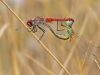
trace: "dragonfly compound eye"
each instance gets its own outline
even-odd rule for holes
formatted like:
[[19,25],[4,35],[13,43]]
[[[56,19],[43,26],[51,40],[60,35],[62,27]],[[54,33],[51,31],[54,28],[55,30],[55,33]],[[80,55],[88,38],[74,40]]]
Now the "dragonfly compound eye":
[[32,27],[32,20],[28,20],[27,23],[28,26],[31,27]]

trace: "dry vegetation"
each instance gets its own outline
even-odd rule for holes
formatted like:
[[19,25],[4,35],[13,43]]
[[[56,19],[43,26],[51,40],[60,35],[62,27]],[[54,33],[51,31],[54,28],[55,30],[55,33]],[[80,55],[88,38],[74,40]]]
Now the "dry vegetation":
[[[71,42],[66,40],[66,41],[58,39],[50,32],[48,28],[45,27],[46,33],[42,40],[40,41],[33,37],[32,35],[27,29],[5,6],[1,1],[0,4],[0,75],[67,75],[69,74],[64,71],[66,70],[68,70],[71,74],[72,75],[100,75],[100,54],[99,56],[100,50],[100,17],[99,19],[100,15],[99,16],[100,10],[100,0],[4,0],[12,9],[22,20],[22,21],[26,23],[28,19],[34,18],[35,16],[48,17],[62,17],[60,18],[67,17],[71,17],[75,19],[75,24],[74,22],[73,28],[76,34],[76,35]],[[36,34],[39,38],[42,33],[40,30],[36,33]],[[53,57],[45,50],[49,50],[53,53]],[[57,59],[56,61],[54,57],[55,55],[57,58],[62,64],[57,63]],[[50,25],[55,29],[56,29],[55,24]],[[41,45],[42,41],[45,46]],[[66,69],[64,70],[63,69],[66,67]],[[64,64],[63,65],[63,66],[60,65]],[[49,49],[45,49],[46,48],[47,48]]]

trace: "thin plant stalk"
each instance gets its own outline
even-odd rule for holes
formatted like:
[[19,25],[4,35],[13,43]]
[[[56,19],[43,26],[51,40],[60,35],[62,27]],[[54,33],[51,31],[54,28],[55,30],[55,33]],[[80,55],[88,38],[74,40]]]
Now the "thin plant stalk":
[[[35,34],[31,32],[31,33],[35,38],[41,45],[48,54],[52,56],[52,57],[59,65],[68,75],[72,75],[71,74],[63,65],[56,57],[47,47],[43,44]],[[7,3],[2,0],[0,0],[9,10],[13,15],[14,13],[14,15],[26,28],[30,30],[27,26],[17,14],[11,9]]]
[[94,61],[99,69],[100,71],[100,65],[97,58],[95,54],[93,54],[94,58]]
[[51,75],[56,75],[54,73],[45,67],[40,63],[38,62],[40,61],[38,61],[27,54],[24,54],[25,57],[29,59],[40,67]]
[[[80,40],[80,38],[84,32],[86,25],[86,24],[88,20],[88,16],[85,16],[85,18],[82,26],[79,32],[79,36],[76,40],[74,45],[73,45],[67,58],[64,63],[64,66],[67,67],[69,62],[73,56],[73,55],[75,51],[75,49],[77,45]],[[63,75],[64,73],[65,72],[61,69],[59,73],[59,75]]]

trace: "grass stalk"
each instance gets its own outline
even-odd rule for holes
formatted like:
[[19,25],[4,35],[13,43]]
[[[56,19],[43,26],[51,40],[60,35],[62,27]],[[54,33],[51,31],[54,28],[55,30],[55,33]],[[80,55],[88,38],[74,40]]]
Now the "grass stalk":
[[[43,44],[35,34],[31,32],[31,33],[35,38],[41,45],[48,54],[52,56],[52,57],[59,65],[68,75],[72,75],[71,74],[63,65],[56,57],[47,47]],[[9,10],[17,19],[21,22],[24,26],[25,27],[30,30],[27,26],[17,14],[11,9],[7,3],[2,0],[0,0]]]

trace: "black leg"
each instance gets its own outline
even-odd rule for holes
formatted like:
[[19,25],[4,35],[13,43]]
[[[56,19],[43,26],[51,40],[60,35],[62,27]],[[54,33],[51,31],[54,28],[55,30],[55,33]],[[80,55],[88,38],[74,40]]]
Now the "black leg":
[[34,25],[31,30],[33,33],[37,32],[37,30],[36,25]]
[[61,22],[61,26],[65,27],[67,26],[63,25],[63,22]]
[[[62,29],[60,30],[58,26],[58,20],[57,23],[57,31],[62,31],[66,29]],[[64,26],[65,27],[62,23],[61,21],[61,26]]]
[[57,31],[59,31],[58,24],[58,20],[57,23]]
[[37,32],[37,29],[35,24],[34,26],[31,26],[33,27],[28,30],[30,33],[32,30],[33,33]]
[[37,25],[37,26],[43,33],[39,39],[40,41],[44,35],[45,31],[45,30]]

